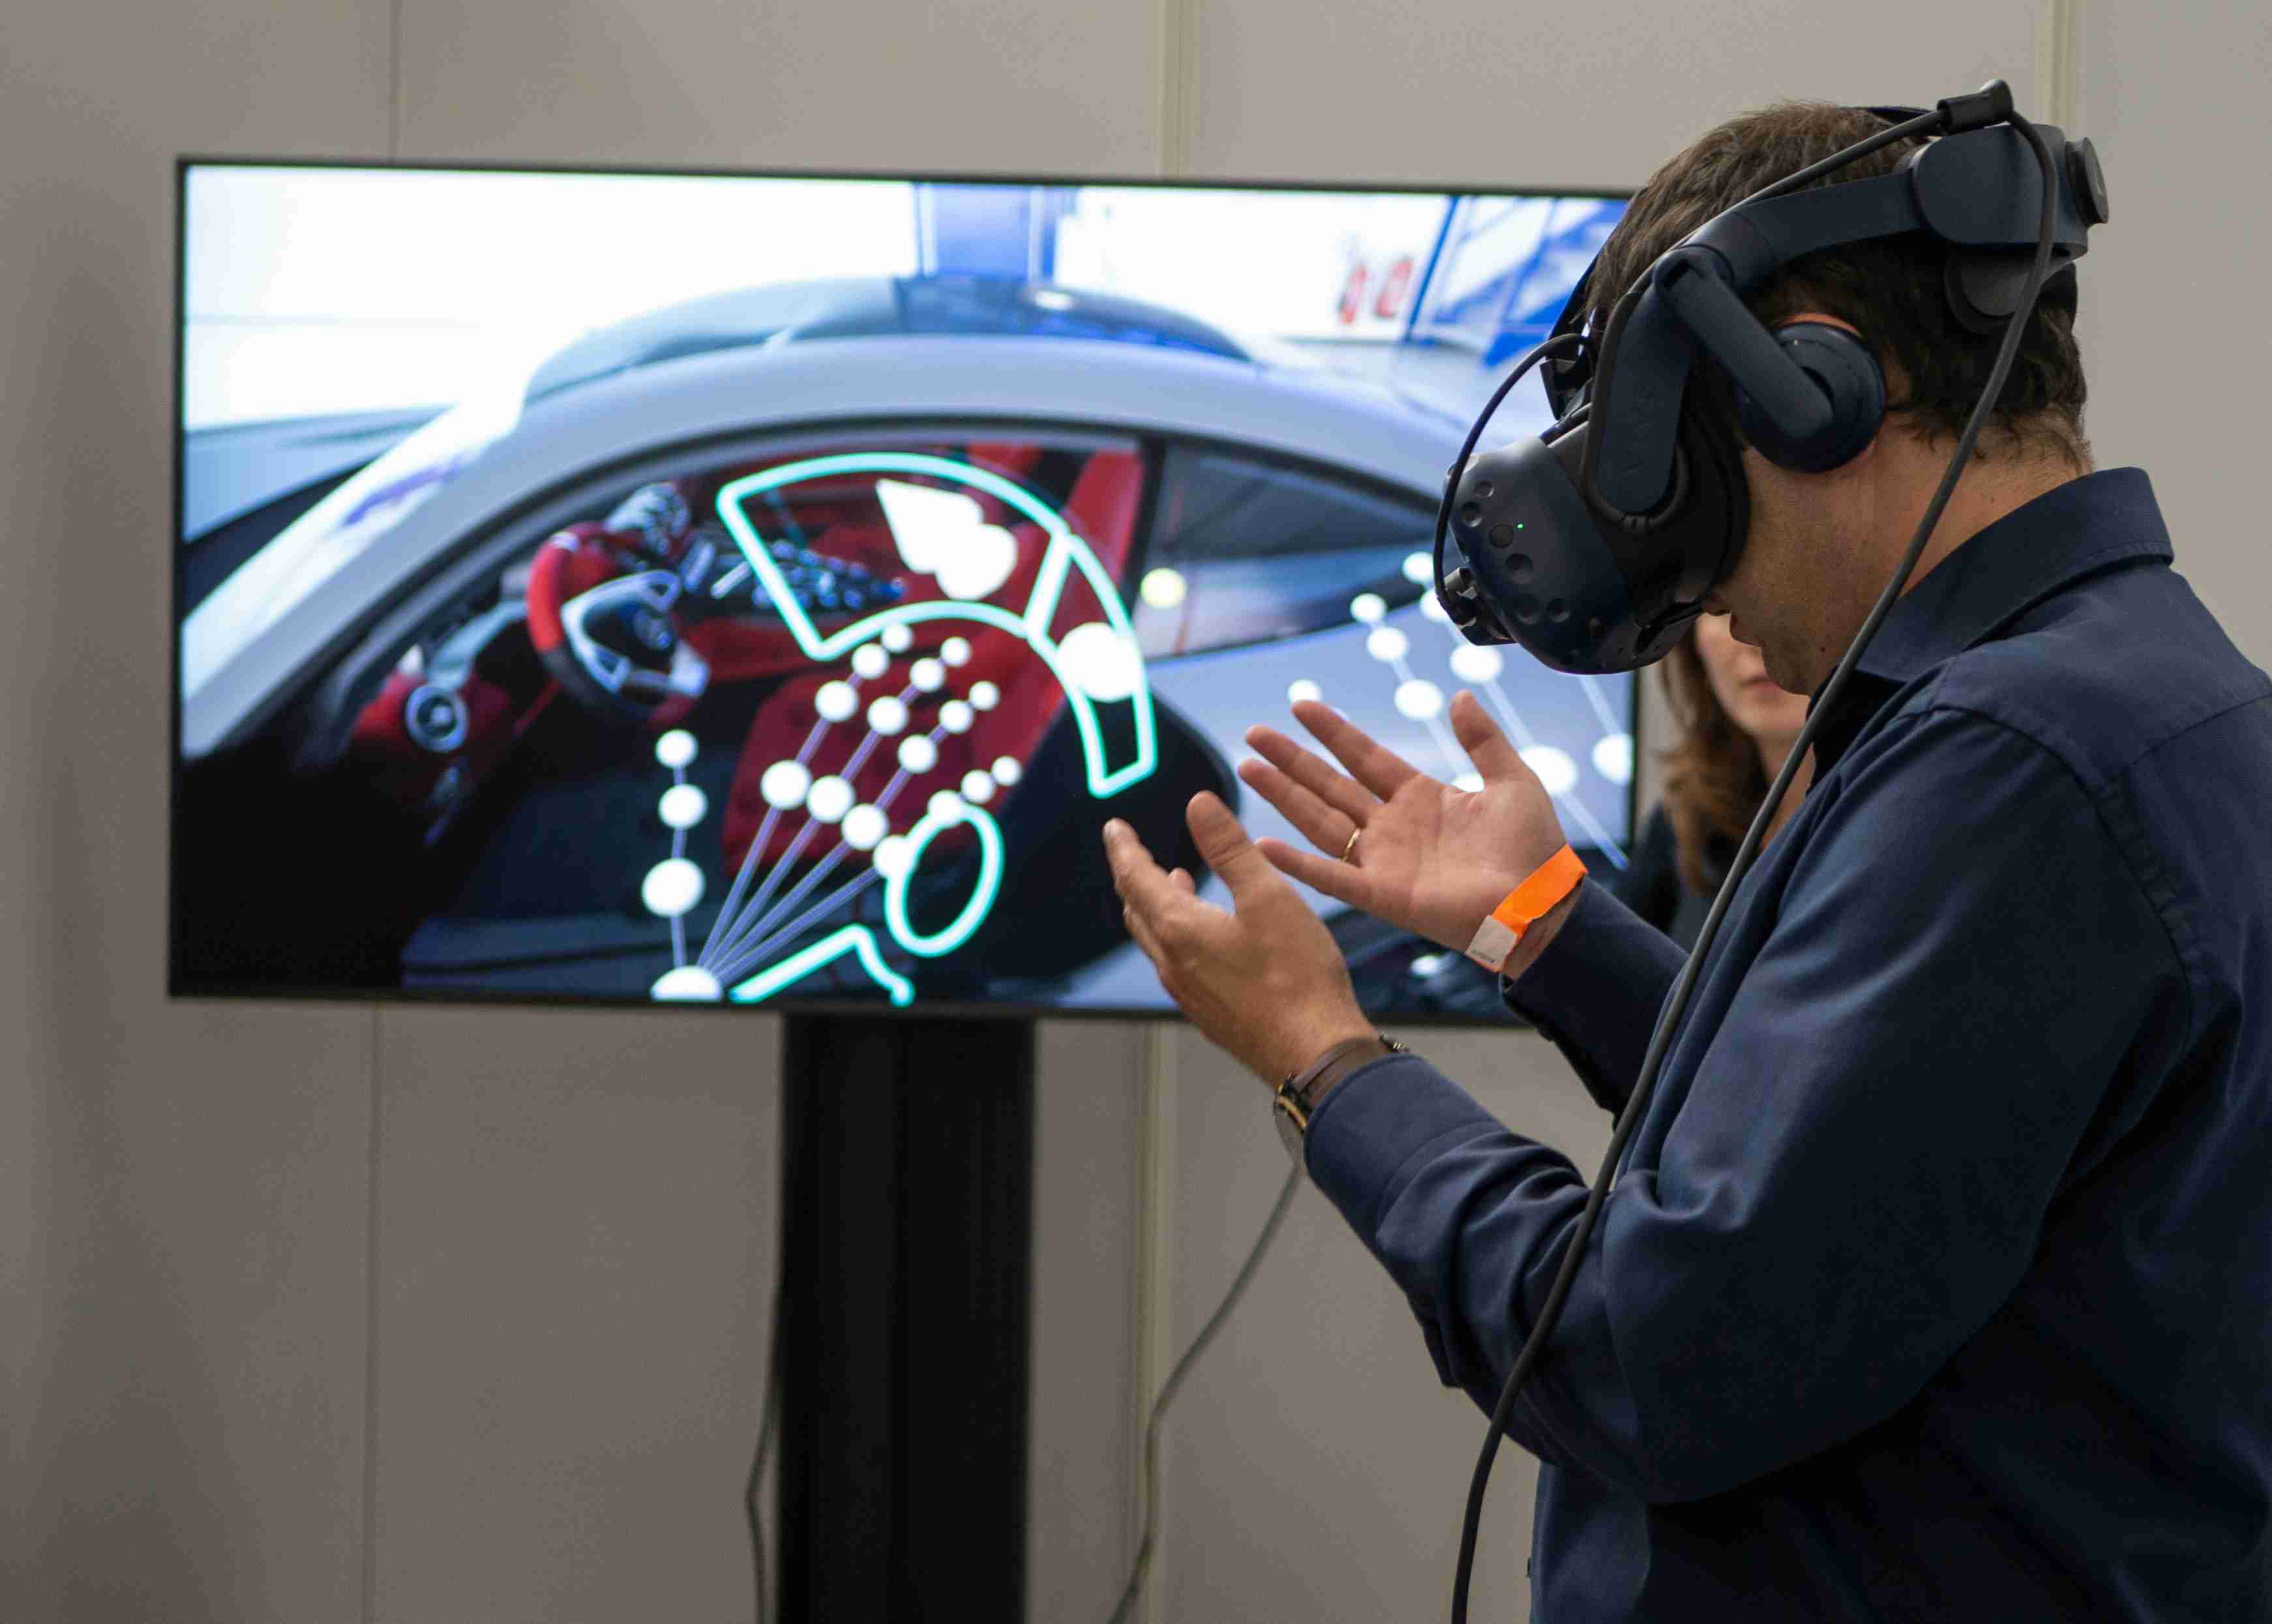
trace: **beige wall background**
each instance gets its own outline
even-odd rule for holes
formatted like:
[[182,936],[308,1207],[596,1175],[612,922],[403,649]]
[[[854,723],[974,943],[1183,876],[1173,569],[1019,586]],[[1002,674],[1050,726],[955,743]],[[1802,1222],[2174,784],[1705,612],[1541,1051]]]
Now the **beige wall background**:
[[[1600,0],[1585,13],[1469,0],[1178,0],[1095,8],[1038,0],[842,0],[788,8],[718,0],[183,0],[0,8],[0,470],[11,576],[0,610],[0,1618],[56,1621],[735,1619],[751,1605],[736,1494],[756,1422],[774,1258],[779,1083],[771,1018],[168,1002],[162,996],[173,154],[183,152],[1455,180],[1626,186],[1723,112],[1780,95],[1917,101],[2003,74],[2028,107],[2096,136],[2117,212],[2084,279],[2100,457],[2156,471],[2189,574],[2253,656],[2272,661],[2271,585],[2247,466],[2268,341],[2246,315],[2268,243],[2259,197],[2272,138],[2272,36],[2249,8],[2178,0],[1918,0],[1902,12],[1810,0]],[[1315,1193],[1304,1192],[1278,1250],[1170,1423],[1154,1618],[1260,1623],[1424,1615],[1441,1606],[1478,1416],[1437,1385],[1400,1297]],[[1181,1027],[1050,1024],[1043,1028],[1035,1283],[1031,1617],[1101,1620],[1136,1536],[1132,1470],[1141,1403],[1234,1272],[1284,1168],[1257,1089]],[[1592,1161],[1608,1126],[1536,1039],[1409,1033],[1516,1124]],[[1491,1509],[1477,1616],[1520,1615],[1531,1473],[1504,1455]]]

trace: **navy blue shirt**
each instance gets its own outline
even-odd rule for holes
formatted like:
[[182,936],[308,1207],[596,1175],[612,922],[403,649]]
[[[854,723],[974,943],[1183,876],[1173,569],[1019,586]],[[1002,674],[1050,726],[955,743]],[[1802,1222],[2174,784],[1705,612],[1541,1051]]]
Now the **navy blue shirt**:
[[[1511,1434],[1543,1461],[1534,1541],[1534,1616],[1552,1624],[1614,1620],[2268,1620],[2272,1600],[2272,683],[2233,647],[2179,575],[2145,474],[2125,469],[2081,478],[2023,505],[1951,553],[1896,605],[1820,737],[1814,786],[1735,898],[1544,1358],[1517,1405]],[[1423,1059],[1382,1060],[1328,1094],[1307,1141],[1310,1172],[1407,1292],[1440,1373],[1488,1411],[1545,1294],[1591,1172],[1506,1129]],[[1608,1108],[1624,1101],[1682,954],[1593,883],[1512,995]]]

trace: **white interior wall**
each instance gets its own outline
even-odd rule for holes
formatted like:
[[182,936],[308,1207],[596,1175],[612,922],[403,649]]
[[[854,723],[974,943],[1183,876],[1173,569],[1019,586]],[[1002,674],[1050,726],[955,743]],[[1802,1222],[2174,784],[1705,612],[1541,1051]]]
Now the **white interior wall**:
[[[1102,11],[1022,0],[760,10],[725,0],[149,4],[88,0],[0,14],[0,466],[11,497],[18,589],[0,597],[0,1617],[48,1620],[616,1619],[664,1594],[679,1617],[740,1616],[747,1596],[733,1505],[759,1382],[777,1133],[773,1025],[690,1016],[167,1003],[162,1001],[171,155],[184,151],[1376,178],[1630,184],[1721,112],[1782,94],[1922,99],[2003,72],[2032,106],[2046,18],[2072,17],[2081,119],[2106,153],[2117,215],[2085,275],[2101,457],[2150,464],[2179,525],[2181,563],[2258,659],[2272,657],[2267,569],[2231,476],[2254,420],[2246,362],[2267,340],[2231,319],[2207,367],[2188,341],[2248,289],[2272,93],[2266,32],[2246,9],[2112,0],[1923,0],[1887,30],[1882,8],[1607,0],[1583,19],[1482,2],[1183,0]],[[1440,1605],[1476,1418],[1439,1389],[1395,1292],[1311,1192],[1253,1295],[1171,1420],[1156,1618],[1272,1620],[1423,1614]],[[1036,1280],[1033,1617],[1098,1617],[1132,1544],[1136,1404],[1234,1270],[1284,1166],[1255,1085],[1180,1031],[1148,1079],[1142,1028],[1055,1023],[1044,1028]],[[1421,1044],[1507,1114],[1588,1160],[1603,1126],[1535,1039],[1429,1035]],[[1488,1617],[1517,1611],[1529,1472],[1503,1455],[1484,1572]],[[1164,1157],[1147,1187],[1140,1158],[1147,1092]]]

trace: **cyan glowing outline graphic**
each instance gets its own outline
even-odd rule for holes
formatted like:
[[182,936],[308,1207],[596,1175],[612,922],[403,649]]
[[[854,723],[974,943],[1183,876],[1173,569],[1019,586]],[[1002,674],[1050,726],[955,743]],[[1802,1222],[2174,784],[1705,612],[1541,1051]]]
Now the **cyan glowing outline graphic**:
[[730,996],[735,1002],[755,1003],[849,952],[854,953],[867,973],[886,991],[893,1005],[905,1006],[914,1000],[913,984],[890,968],[882,958],[871,929],[866,925],[849,925],[784,958],[733,988]]
[[[1003,845],[998,823],[989,814],[958,799],[943,811],[934,805],[908,832],[908,845],[901,865],[886,878],[885,916],[893,938],[909,952],[923,957],[943,957],[965,942],[990,908],[999,889],[1004,863]],[[967,823],[977,831],[981,847],[981,871],[970,898],[953,922],[928,936],[916,931],[907,912],[906,895],[908,883],[928,844],[945,829]]]
[[[1132,652],[1138,646],[1117,585],[1088,545],[1073,533],[1062,517],[1014,483],[986,470],[926,453],[876,451],[834,454],[796,461],[732,480],[719,491],[716,511],[799,646],[815,662],[833,661],[891,626],[940,619],[967,619],[994,626],[1020,638],[1043,660],[1066,697],[1081,741],[1090,793],[1102,801],[1148,777],[1158,764],[1151,689],[1139,655],[1136,686],[1125,701],[1134,712],[1135,758],[1125,766],[1108,770],[1095,700],[1072,679],[1049,628],[1057,613],[1069,571],[1077,568],[1087,580],[1108,622]],[[810,479],[862,473],[916,474],[966,485],[996,497],[1041,527],[1050,540],[1022,617],[985,602],[949,600],[886,608],[824,636],[797,599],[759,531],[742,510],[745,499]]]

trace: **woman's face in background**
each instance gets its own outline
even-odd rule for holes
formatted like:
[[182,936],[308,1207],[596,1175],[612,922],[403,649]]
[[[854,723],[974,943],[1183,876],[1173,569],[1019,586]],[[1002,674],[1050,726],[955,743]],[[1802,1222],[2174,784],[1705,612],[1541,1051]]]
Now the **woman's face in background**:
[[1727,615],[1705,614],[1698,617],[1693,637],[1717,701],[1737,725],[1756,741],[1786,749],[1805,720],[1808,698],[1777,687],[1768,676],[1760,649],[1734,639]]

